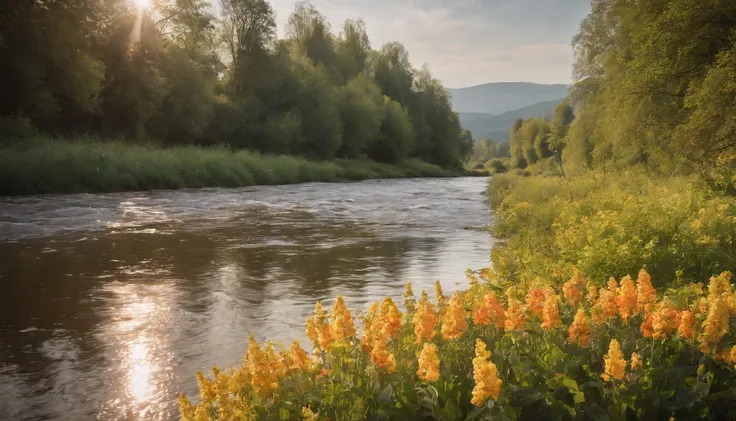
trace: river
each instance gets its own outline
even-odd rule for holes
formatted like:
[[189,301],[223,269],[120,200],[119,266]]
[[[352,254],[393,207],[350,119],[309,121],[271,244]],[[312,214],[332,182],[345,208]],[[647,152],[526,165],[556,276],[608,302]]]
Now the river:
[[457,289],[466,268],[478,269],[487,266],[493,239],[483,230],[490,221],[485,178],[453,178],[445,179],[374,180],[357,183],[317,183],[225,189],[202,189],[106,194],[31,196],[0,199],[0,419],[45,420],[168,420],[177,418],[177,393],[197,394],[195,371],[241,363],[250,331],[260,340],[300,340],[307,347],[303,324],[318,299],[329,305],[336,295],[343,295],[350,309],[364,309],[373,301],[388,295],[399,300],[406,281],[412,279],[416,293],[440,279],[446,292]]

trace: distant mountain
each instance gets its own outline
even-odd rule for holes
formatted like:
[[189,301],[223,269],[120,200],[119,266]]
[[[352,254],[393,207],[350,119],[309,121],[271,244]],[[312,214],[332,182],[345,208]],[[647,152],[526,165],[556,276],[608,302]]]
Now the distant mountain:
[[464,113],[500,114],[510,110],[517,110],[530,105],[548,101],[559,100],[567,96],[568,85],[562,84],[547,85],[523,82],[503,82],[501,83],[491,83],[458,89],[447,89],[452,98],[453,109],[457,112]]
[[516,119],[521,118],[525,119],[535,117],[550,117],[553,112],[556,105],[560,103],[561,99],[556,99],[549,101],[541,102],[503,113],[498,115],[494,115],[485,113],[459,113],[460,122],[462,127],[470,130],[477,140],[487,136],[493,138],[496,142],[508,140],[510,129]]

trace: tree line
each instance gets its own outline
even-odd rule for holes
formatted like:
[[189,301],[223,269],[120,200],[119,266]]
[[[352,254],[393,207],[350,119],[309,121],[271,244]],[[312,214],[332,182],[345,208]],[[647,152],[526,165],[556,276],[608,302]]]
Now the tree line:
[[320,159],[367,157],[380,162],[395,163],[414,157],[446,167],[458,167],[473,148],[471,133],[462,130],[443,85],[425,68],[413,68],[406,47],[395,41],[373,50],[363,21],[347,20],[339,32],[333,31],[324,16],[309,2],[298,2],[286,25],[286,38],[277,39],[274,10],[266,0],[222,0],[220,17],[215,15],[206,0],[157,0],[144,10],[118,0],[54,0],[39,2],[11,0],[0,7],[0,131],[12,132],[23,126],[64,137],[85,132],[107,137],[154,139],[167,145],[188,144],[203,145],[220,144],[273,154],[288,154]]
[[698,174],[718,189],[735,192],[736,154],[736,3],[713,0],[680,0],[633,2],[622,0],[593,0],[591,13],[584,20],[573,42],[575,83],[565,104],[559,105],[552,122],[544,122],[536,119],[515,123],[511,136],[511,166],[522,168],[548,156],[556,156],[571,167],[609,169],[613,170],[633,165],[643,165],[648,171],[666,174]]

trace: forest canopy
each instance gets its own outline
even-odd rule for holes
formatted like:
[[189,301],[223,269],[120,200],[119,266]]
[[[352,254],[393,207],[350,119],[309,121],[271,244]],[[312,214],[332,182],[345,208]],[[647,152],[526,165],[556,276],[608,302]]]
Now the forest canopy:
[[155,140],[166,145],[223,145],[267,153],[300,155],[311,159],[366,158],[393,164],[409,158],[417,158],[446,167],[459,167],[472,148],[472,137],[461,129],[446,90],[427,68],[413,68],[404,45],[394,41],[374,50],[361,20],[348,20],[335,31],[320,12],[308,2],[297,2],[285,29],[286,37],[278,40],[274,11],[267,0],[222,0],[219,17],[205,0],[155,0],[145,8],[140,3],[115,0],[54,0],[39,3],[14,0],[0,5],[0,136],[20,138],[36,131],[62,136],[89,133],[103,137]]

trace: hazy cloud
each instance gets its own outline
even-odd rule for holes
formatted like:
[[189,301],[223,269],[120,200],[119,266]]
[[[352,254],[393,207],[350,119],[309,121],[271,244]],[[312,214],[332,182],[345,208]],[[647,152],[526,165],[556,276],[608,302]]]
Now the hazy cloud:
[[[428,63],[434,75],[450,87],[460,87],[493,81],[526,81],[544,83],[570,83],[572,53],[570,42],[580,23],[589,10],[589,0],[457,0],[453,1],[431,0],[312,0],[312,2],[329,21],[337,33],[346,18],[361,18],[365,21],[374,49],[389,41],[400,41],[406,46],[415,67]],[[293,0],[272,0],[279,26],[279,33],[283,35],[285,23],[294,6]]]

